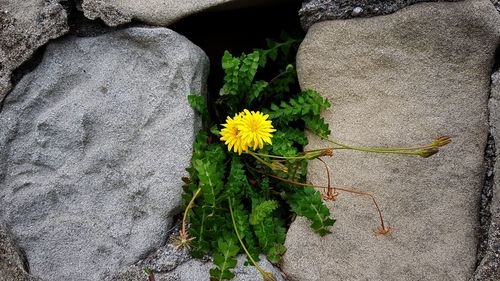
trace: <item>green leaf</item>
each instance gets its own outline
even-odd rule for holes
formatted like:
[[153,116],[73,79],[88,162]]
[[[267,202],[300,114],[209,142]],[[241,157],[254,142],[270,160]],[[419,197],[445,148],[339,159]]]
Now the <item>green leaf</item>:
[[240,157],[234,155],[231,161],[231,167],[224,192],[226,196],[231,198],[240,197],[245,190],[250,187],[245,173],[244,166],[241,162]]
[[234,274],[228,270],[233,268],[237,265],[237,261],[235,258],[239,251],[239,247],[236,240],[236,239],[227,235],[225,237],[217,240],[217,251],[214,256],[214,267],[210,271],[211,280],[225,280],[234,278]]
[[258,51],[254,51],[247,55],[243,54],[241,57],[242,63],[239,70],[239,79],[240,85],[239,90],[245,91],[249,89],[252,83],[256,73],[259,66],[259,60],[260,54]]
[[279,124],[286,124],[291,121],[302,119],[304,117],[314,115],[319,115],[321,111],[330,107],[328,100],[322,98],[316,91],[312,90],[301,91],[295,98],[290,98],[288,102],[282,101],[279,106],[275,104],[272,104],[270,110],[263,110],[270,115],[270,119]]
[[271,153],[275,155],[279,155],[288,157],[291,156],[295,156],[299,153],[297,147],[304,146],[308,144],[308,140],[303,131],[294,128],[288,127],[286,128],[280,128],[274,135],[272,140],[273,144],[271,147]]
[[331,132],[329,128],[329,123],[325,122],[324,118],[315,115],[311,116],[306,116],[302,118],[304,120],[306,128],[308,129],[315,134],[322,138],[328,138]]
[[333,225],[335,221],[330,218],[330,213],[328,208],[326,207],[321,199],[321,196],[319,192],[310,187],[305,187],[300,190],[292,194],[287,196],[287,201],[295,213],[300,216],[303,216],[309,219],[312,223],[310,226],[313,230],[321,236],[323,236],[331,232],[328,228]]
[[258,98],[266,87],[268,86],[268,83],[265,81],[255,81],[257,82],[253,83],[251,88],[247,97],[247,104],[251,104],[251,102]]
[[222,188],[222,182],[219,176],[223,176],[216,170],[216,168],[207,158],[202,160],[196,160],[193,164],[198,173],[200,181],[200,187],[202,188],[202,192],[205,200],[208,204],[215,205],[215,200],[216,196]]
[[239,85],[239,70],[241,62],[240,58],[234,57],[227,51],[225,51],[222,60],[222,67],[225,72],[224,83],[223,89],[220,94],[223,95],[235,95],[238,93]]
[[193,109],[199,113],[204,117],[208,117],[208,111],[206,103],[204,97],[199,95],[188,95],[188,101],[190,105]]
[[260,223],[276,209],[278,208],[278,202],[274,200],[266,200],[257,205],[252,208],[252,214],[251,212],[249,221],[251,225],[255,225]]

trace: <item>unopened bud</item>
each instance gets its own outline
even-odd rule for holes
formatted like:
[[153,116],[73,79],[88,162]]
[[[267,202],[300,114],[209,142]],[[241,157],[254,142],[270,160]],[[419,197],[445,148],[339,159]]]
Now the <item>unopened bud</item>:
[[434,147],[441,147],[446,145],[450,143],[451,143],[451,138],[447,136],[440,136],[432,141],[431,145]]
[[329,148],[326,148],[326,149],[311,151],[305,153],[305,155],[304,155],[307,160],[311,160],[319,157],[326,156],[332,156],[333,154],[333,149]]
[[319,156],[331,156],[329,157],[333,156],[333,149],[329,148],[325,149],[321,151],[323,153]]
[[439,152],[439,149],[434,147],[426,149],[425,149],[420,152],[419,155],[424,158],[427,158]]
[[288,168],[283,164],[279,161],[277,161],[275,160],[271,162],[271,169],[275,171],[281,171],[285,173],[288,173]]

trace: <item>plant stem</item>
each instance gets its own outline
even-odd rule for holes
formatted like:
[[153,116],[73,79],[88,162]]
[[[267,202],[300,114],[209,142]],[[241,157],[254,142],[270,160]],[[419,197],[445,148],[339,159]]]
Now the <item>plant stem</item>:
[[334,140],[328,139],[323,137],[322,139],[341,147],[334,147],[333,150],[340,150],[344,149],[376,153],[399,154],[406,155],[414,155],[421,156],[423,150],[429,149],[433,148],[433,145],[428,145],[409,147],[376,147],[372,148],[368,147],[356,147],[343,144]]
[[318,157],[317,160],[321,161],[324,165],[327,173],[327,186],[328,186],[326,194],[326,198],[333,201],[333,199],[334,201],[336,196],[335,187],[332,187],[331,184],[330,171],[328,166],[326,162],[322,159]]
[[265,161],[261,158],[260,159],[259,155],[264,155],[266,154],[262,154],[251,152],[245,152],[255,158],[257,161],[263,164],[271,169],[273,169],[272,165]]
[[186,240],[187,240],[186,224],[187,218],[189,211],[192,207],[196,198],[199,194],[201,190],[201,188],[198,188],[195,192],[193,196],[187,206],[184,213],[182,222],[181,235],[181,239]]
[[261,268],[259,266],[255,261],[248,251],[241,238],[237,228],[235,219],[232,208],[231,199],[228,199],[229,206],[230,212],[231,217],[233,226],[234,229],[238,239],[244,251],[253,264],[259,272],[263,275],[265,275],[265,271]]
[[[376,200],[374,196],[369,193],[355,190],[354,189],[346,188],[335,187],[337,191],[338,190],[363,196],[369,196],[372,200],[378,213],[382,229],[385,230],[385,225],[382,213]],[[295,185],[302,186],[317,188],[322,188],[324,189],[328,187],[309,184],[291,181],[281,177],[273,175],[267,174],[265,174],[265,175],[282,181],[291,184]]]

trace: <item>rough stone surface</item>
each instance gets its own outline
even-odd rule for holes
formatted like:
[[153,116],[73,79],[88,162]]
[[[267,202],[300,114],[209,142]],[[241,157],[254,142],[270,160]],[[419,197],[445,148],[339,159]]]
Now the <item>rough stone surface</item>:
[[0,223],[0,281],[35,281],[40,280],[30,275],[27,271],[25,258],[21,251],[16,244],[14,238],[9,230],[5,224]]
[[155,25],[166,26],[180,19],[189,15],[209,9],[221,9],[229,7],[238,7],[251,6],[259,4],[267,4],[275,2],[284,2],[288,0],[254,0],[250,1],[246,0],[185,0],[181,1],[169,0],[153,0],[144,2],[132,0],[83,0],[82,6],[85,16],[91,19],[101,18],[107,25],[114,26],[130,22],[134,19]]
[[[282,269],[291,280],[402,280],[468,280],[474,273],[476,258],[479,199],[484,177],[483,157],[489,128],[487,110],[492,65],[500,34],[500,17],[488,0],[475,0],[453,3],[420,3],[390,15],[379,17],[321,22],[311,27],[298,53],[297,66],[301,88],[315,88],[332,102],[332,108],[324,113],[324,117],[331,125],[333,138],[355,146],[403,146],[427,143],[438,135],[450,135],[454,141],[438,154],[428,159],[391,155],[378,155],[358,152],[338,151],[329,161],[335,185],[357,188],[374,194],[383,210],[387,223],[394,228],[390,236],[376,236],[373,231],[378,225],[378,218],[370,199],[342,193],[337,200],[328,204],[333,215],[337,220],[332,234],[321,239],[309,229],[307,220],[298,219],[291,225],[286,242],[288,250],[285,255]],[[310,181],[326,186],[325,172],[319,161],[310,163]],[[310,149],[329,145],[311,136]]]
[[[174,245],[170,243],[178,234],[180,229],[180,223],[169,231],[169,241],[166,245],[161,247],[144,259],[137,262],[133,265],[122,269],[116,274],[105,281],[141,281],[145,280],[145,275],[144,268],[148,268],[155,273],[155,281],[188,281],[209,280],[209,270],[213,267],[213,263],[210,257],[206,257],[203,259],[193,259],[187,249],[177,249]],[[233,281],[253,281],[262,279],[258,271],[251,266],[243,266],[246,259],[244,255],[238,256],[238,264],[233,271],[236,275]],[[261,259],[258,263],[263,269],[274,274],[278,281],[284,281],[280,271],[265,259],[265,256],[261,255]]]
[[69,30],[66,21],[66,12],[57,0],[0,0],[0,103],[11,88],[11,73],[24,62],[29,59],[36,49],[45,44],[50,40],[58,37],[64,34]]
[[[210,280],[209,272],[213,265],[212,261],[208,260],[188,259],[169,271],[160,271],[154,270],[155,280],[158,281],[191,281]],[[236,275],[231,281],[251,281],[262,280],[260,273],[252,266],[245,266],[244,263],[246,259],[246,255],[240,255],[238,258],[238,264],[234,270],[231,271]],[[141,281],[145,280],[145,274],[143,270],[144,266],[148,266],[148,263],[142,263],[129,267],[123,272],[114,277],[109,281]],[[268,272],[272,272],[275,276],[277,281],[284,281],[280,271],[265,259],[265,256],[260,256],[261,259],[258,263],[261,268]]]
[[[496,160],[494,171],[494,184],[491,192],[492,194],[491,202],[489,210],[489,228],[485,242],[482,258],[471,281],[495,281],[500,280],[500,192],[499,188],[500,182],[500,162]],[[492,75],[492,89],[489,103],[491,132],[497,146],[500,144],[500,71]],[[498,149],[496,152],[497,160],[499,154]]]
[[416,3],[425,2],[450,1],[461,1],[459,0],[394,0],[390,1],[382,0],[305,0],[299,12],[302,27],[306,30],[315,23],[323,21],[339,19],[346,19],[354,17],[368,17],[389,14]]
[[101,280],[115,271],[138,260],[163,244],[169,226],[181,200],[181,179],[190,160],[193,140],[199,121],[188,104],[186,96],[192,93],[203,93],[208,69],[208,59],[201,49],[173,31],[163,28],[131,28],[92,38],[68,37],[48,45],[43,61],[35,70],[24,77],[6,99],[0,119],[0,216],[10,225],[22,248],[26,252],[32,274],[47,280]]
[[491,0],[491,1],[494,5],[498,12],[499,11],[500,13],[500,2],[497,0]]

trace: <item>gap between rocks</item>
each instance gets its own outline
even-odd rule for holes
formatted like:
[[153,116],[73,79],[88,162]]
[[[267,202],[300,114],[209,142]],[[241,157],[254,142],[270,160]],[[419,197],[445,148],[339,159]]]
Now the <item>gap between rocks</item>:
[[[481,262],[486,255],[488,250],[489,234],[492,213],[491,210],[492,200],[494,188],[495,170],[495,165],[497,160],[496,153],[496,144],[491,132],[493,124],[490,122],[493,122],[488,115],[488,119],[490,130],[484,155],[485,175],[483,188],[481,193],[479,215],[480,228],[479,229],[479,237],[476,261],[476,270],[481,264]],[[500,70],[500,49],[497,49],[495,55],[495,60],[491,75]],[[491,99],[492,82],[494,81],[490,80],[490,97]],[[499,2],[493,1],[498,10]]]

